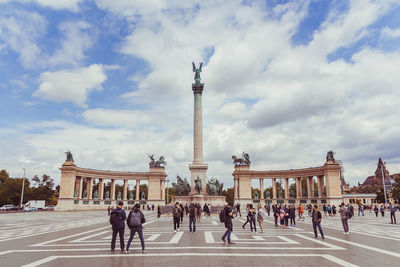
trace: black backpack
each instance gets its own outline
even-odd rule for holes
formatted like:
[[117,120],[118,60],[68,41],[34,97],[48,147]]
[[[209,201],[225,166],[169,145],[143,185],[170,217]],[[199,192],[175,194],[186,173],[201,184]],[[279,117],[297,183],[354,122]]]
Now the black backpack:
[[226,215],[226,211],[224,208],[221,212],[220,210],[219,216],[221,224],[222,223],[226,222],[225,221]]
[[121,212],[117,210],[113,210],[110,215],[110,224],[113,226],[118,226],[122,220],[121,216]]

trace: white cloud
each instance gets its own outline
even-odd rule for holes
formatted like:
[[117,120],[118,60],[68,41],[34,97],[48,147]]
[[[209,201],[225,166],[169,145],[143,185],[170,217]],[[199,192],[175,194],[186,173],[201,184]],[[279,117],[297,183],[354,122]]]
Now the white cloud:
[[71,102],[82,107],[86,107],[86,101],[89,94],[94,90],[101,90],[101,84],[108,78],[103,71],[102,66],[97,64],[93,64],[86,68],[82,68],[70,71],[62,70],[64,71],[49,72],[45,72],[40,75],[40,85],[38,90],[34,94],[34,96],[56,102]]
[[387,39],[391,39],[400,38],[400,28],[394,29],[392,29],[388,27],[384,27],[381,31],[381,38]]
[[150,121],[150,117],[145,113],[141,111],[122,110],[118,110],[97,108],[95,109],[85,110],[82,115],[86,121],[92,124],[99,126],[115,126],[123,128],[135,128],[144,123],[148,123]]
[[48,63],[51,65],[63,65],[67,64],[74,65],[78,65],[85,57],[84,52],[93,46],[96,39],[96,33],[92,26],[88,23],[84,21],[80,21],[74,22],[69,21],[63,23],[58,27],[65,37],[60,48],[49,58]]
[[39,66],[42,64],[40,57],[42,52],[37,43],[37,38],[41,37],[45,32],[47,22],[43,16],[35,12],[30,12],[22,10],[18,10],[11,13],[3,13],[0,19],[0,41],[4,43],[8,48],[19,54],[19,59],[23,66],[27,68],[31,68]]
[[43,6],[52,8],[57,10],[66,9],[70,11],[76,12],[79,11],[79,4],[83,2],[85,0],[33,0],[33,1],[38,3],[38,4]]

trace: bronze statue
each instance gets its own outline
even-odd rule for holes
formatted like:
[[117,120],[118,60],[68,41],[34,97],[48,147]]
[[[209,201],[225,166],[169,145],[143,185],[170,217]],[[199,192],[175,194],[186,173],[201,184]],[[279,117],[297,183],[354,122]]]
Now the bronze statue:
[[201,81],[200,72],[202,72],[202,67],[203,63],[201,62],[198,69],[196,67],[194,62],[192,62],[193,70],[194,73],[195,71],[194,81],[195,79],[195,84],[201,84]]
[[333,150],[329,150],[331,151],[328,151],[326,157],[326,161],[332,160],[335,161],[334,154],[335,154]]
[[152,167],[165,167],[167,164],[165,160],[164,156],[160,156],[159,160],[155,161],[154,156],[153,154],[149,155],[148,153],[149,160],[150,158],[149,166]]
[[198,194],[200,194],[202,189],[202,183],[200,178],[198,176],[197,179],[195,181],[195,189],[196,189]]
[[249,166],[251,162],[249,156],[249,154],[245,152],[242,153],[242,158],[239,158],[234,155],[232,156],[233,162],[235,166]]
[[172,183],[173,189],[174,187],[174,194],[177,196],[186,196],[189,194],[190,190],[190,186],[186,178],[184,179],[182,179],[177,173],[177,183]]
[[69,150],[65,152],[66,156],[66,161],[72,161],[73,162],[74,161],[73,158],[72,154],[70,150]]
[[208,182],[207,186],[208,192],[208,194],[212,196],[217,195],[221,195],[223,186],[223,182],[222,185],[218,180],[218,179],[212,177]]

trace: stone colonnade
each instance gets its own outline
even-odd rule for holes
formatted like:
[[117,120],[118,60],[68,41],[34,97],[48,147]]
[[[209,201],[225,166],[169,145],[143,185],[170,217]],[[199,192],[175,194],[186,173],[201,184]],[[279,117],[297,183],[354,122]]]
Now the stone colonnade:
[[[116,206],[119,201],[123,202],[125,206],[132,205],[136,203],[147,204],[164,205],[165,201],[165,182],[166,174],[163,167],[150,167],[149,172],[124,172],[108,171],[80,168],[75,165],[73,161],[66,161],[60,169],[61,171],[60,194],[58,204],[55,210],[75,210],[98,209],[103,209],[107,206]],[[148,188],[147,199],[140,199],[140,181],[148,181]],[[136,192],[135,196],[128,195],[128,181],[135,181]],[[118,180],[123,180],[122,190],[122,194],[116,194],[116,185]],[[106,179],[111,181],[109,190],[105,192],[105,183]],[[93,185],[94,179],[98,180],[97,186],[97,190],[93,192]]]
[[[235,166],[235,170],[233,174],[234,178],[234,196],[235,202],[246,204],[247,203],[269,203],[274,204],[278,203],[291,204],[332,204],[339,205],[342,199],[340,184],[340,166],[335,160],[328,160],[323,166],[301,169],[297,169],[273,171],[256,171],[250,170],[250,165],[240,166]],[[258,178],[259,182],[260,195],[258,199],[252,199],[251,181]],[[272,195],[265,199],[264,191],[264,179],[270,179],[272,183]],[[278,180],[283,180],[284,195],[279,195],[277,188],[277,184]],[[294,179],[296,187],[294,194],[290,194],[289,187],[289,179]],[[306,179],[306,192],[302,191],[302,180]],[[317,187],[316,194],[314,194],[314,177],[316,177]]]

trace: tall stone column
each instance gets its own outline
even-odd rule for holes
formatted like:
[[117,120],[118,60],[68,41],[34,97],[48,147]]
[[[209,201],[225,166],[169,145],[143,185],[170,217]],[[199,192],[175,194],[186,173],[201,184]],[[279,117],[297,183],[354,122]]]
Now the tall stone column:
[[260,199],[263,200],[264,198],[264,188],[263,179],[261,178],[259,179],[260,185]]
[[202,186],[201,194],[207,195],[206,185],[207,183],[206,177],[206,172],[208,167],[203,161],[203,134],[202,111],[202,95],[204,84],[196,80],[196,84],[192,84],[192,88],[194,95],[194,103],[193,142],[193,161],[191,165],[189,165],[189,169],[191,173],[191,194],[197,194],[197,191],[195,189],[195,180],[200,178]]
[[161,196],[161,200],[165,201],[165,182],[164,180],[160,180],[160,184]]
[[87,184],[88,186],[88,199],[92,199],[93,197],[93,182],[94,178],[88,178]]
[[127,179],[124,179],[123,188],[122,200],[127,200],[127,187],[128,183]]
[[104,199],[104,180],[103,178],[99,178],[98,194],[98,198],[100,199]]
[[323,196],[324,184],[324,176],[322,175],[320,176],[318,176],[318,196],[321,198],[325,196]]
[[110,200],[114,200],[116,199],[115,194],[115,179],[111,179],[111,189]]
[[136,180],[136,200],[139,201],[139,197],[140,185],[140,180]]
[[285,190],[285,199],[288,199],[290,195],[289,194],[289,178],[284,178]]
[[302,190],[301,181],[301,177],[296,177],[296,197],[298,198],[302,198]]
[[272,181],[272,187],[273,195],[273,199],[277,199],[277,193],[276,182],[276,178],[273,178]]
[[237,187],[238,181],[236,177],[234,179],[234,198],[235,200],[238,199],[238,185]]
[[307,196],[308,198],[312,198],[313,196],[313,177],[311,176],[312,177],[307,177]]
[[83,182],[84,176],[83,178],[81,175],[80,180],[79,194],[78,196],[81,200],[83,196],[83,194],[82,196],[83,192]]

